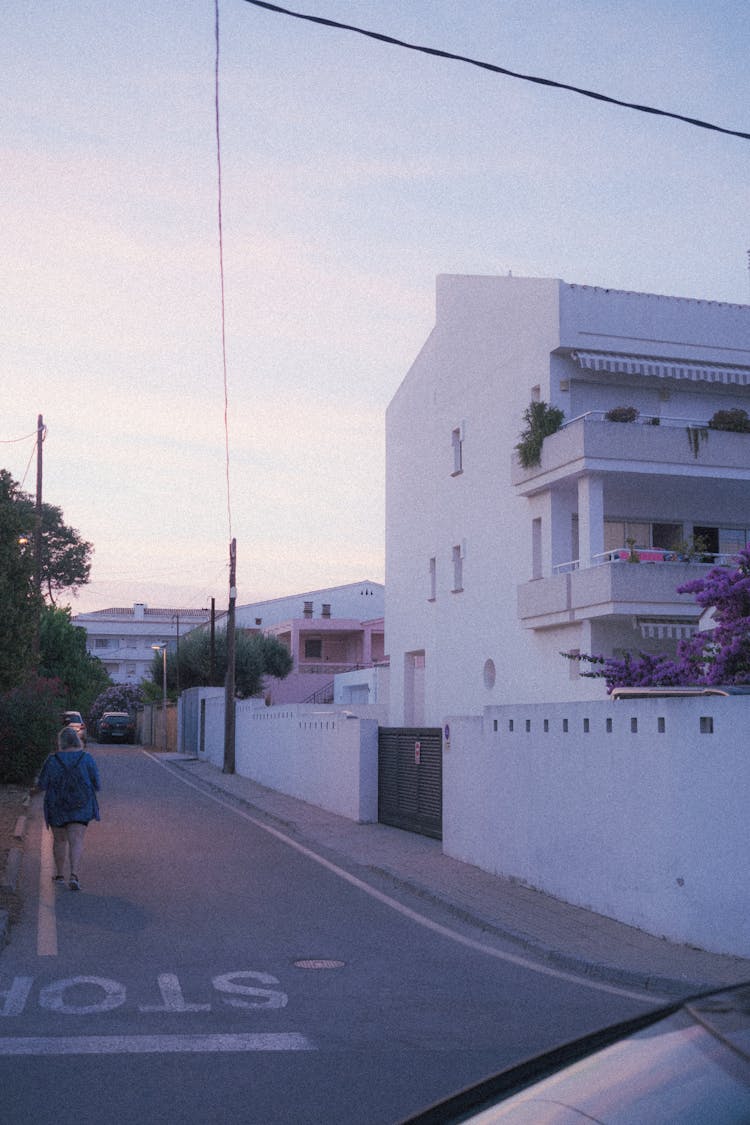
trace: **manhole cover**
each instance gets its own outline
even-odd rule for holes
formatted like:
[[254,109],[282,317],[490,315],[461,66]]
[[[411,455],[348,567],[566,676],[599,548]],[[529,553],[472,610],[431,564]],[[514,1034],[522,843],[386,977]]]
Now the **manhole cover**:
[[345,963],[339,960],[323,959],[301,959],[294,962],[294,966],[303,969],[312,969],[316,970],[327,969],[335,969],[343,967]]

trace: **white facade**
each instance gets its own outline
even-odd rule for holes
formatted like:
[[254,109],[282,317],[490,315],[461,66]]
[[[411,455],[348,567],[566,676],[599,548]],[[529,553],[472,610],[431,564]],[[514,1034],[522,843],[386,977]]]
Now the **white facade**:
[[[604,682],[579,676],[579,666],[558,654],[575,651],[608,655],[622,650],[674,652],[678,639],[698,627],[698,613],[692,596],[676,594],[676,586],[707,569],[701,562],[681,562],[679,545],[700,534],[711,562],[726,561],[750,538],[750,435],[704,429],[717,409],[750,408],[750,307],[574,286],[554,279],[445,276],[438,278],[436,325],[387,411],[385,647],[391,658],[390,721],[397,725],[439,725],[446,714],[480,714],[487,705],[604,698]],[[564,410],[565,426],[545,440],[540,466],[522,470],[515,454],[527,406],[539,399]],[[627,404],[641,412],[635,424],[606,421],[604,412]],[[613,552],[632,537],[644,561],[635,567]]]
[[130,607],[117,607],[77,615],[72,618],[73,625],[86,629],[88,653],[100,659],[115,684],[137,684],[149,677],[154,655],[153,645],[166,643],[170,651],[176,648],[179,636],[183,636],[199,625],[209,620],[211,612],[207,609],[163,608],[150,608],[144,603],[137,603]]

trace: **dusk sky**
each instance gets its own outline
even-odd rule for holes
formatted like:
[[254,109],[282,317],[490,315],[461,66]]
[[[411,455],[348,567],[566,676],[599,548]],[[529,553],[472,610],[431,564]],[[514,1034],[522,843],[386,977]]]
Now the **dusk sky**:
[[[431,57],[260,9],[242,0],[220,0],[220,99],[232,533],[237,539],[239,604],[384,575],[384,416],[387,405],[432,328],[436,274],[463,273],[558,277],[571,283],[750,304],[749,141]],[[153,606],[226,606],[230,528],[227,513],[214,95],[214,0],[42,0],[5,8],[2,23],[3,336],[0,426],[0,464],[34,493],[33,435],[40,412],[49,430],[44,446],[44,495],[94,547],[92,581],[71,604],[75,612],[144,601]],[[743,0],[291,0],[287,7],[750,133],[750,6]]]

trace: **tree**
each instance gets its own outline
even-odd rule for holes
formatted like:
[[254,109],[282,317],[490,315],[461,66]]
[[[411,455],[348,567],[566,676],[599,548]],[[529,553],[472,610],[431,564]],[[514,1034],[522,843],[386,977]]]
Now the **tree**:
[[[82,539],[78,531],[64,523],[62,510],[54,505],[43,503],[41,514],[41,581],[50,602],[55,605],[55,596],[64,590],[69,590],[74,594],[89,581],[93,548],[92,544]],[[35,517],[35,500],[29,494],[18,491],[16,501],[27,535],[31,535]]]
[[45,606],[42,610],[40,624],[39,674],[44,677],[55,678],[61,682],[66,707],[78,709],[85,715],[95,700],[111,681],[101,661],[87,652],[85,630],[72,624],[70,609]]
[[140,685],[126,684],[117,684],[108,688],[97,697],[91,707],[88,717],[90,728],[94,731],[99,720],[106,711],[116,711],[132,713],[142,704],[144,696],[143,690]]
[[34,561],[28,538],[27,521],[19,497],[18,485],[6,470],[0,471],[0,692],[6,691],[22,683],[34,666],[34,641],[41,604],[34,588]]
[[595,666],[596,670],[581,673],[585,676],[605,678],[609,692],[616,686],[671,686],[733,684],[750,683],[750,548],[746,548],[738,554],[736,569],[714,567],[704,576],[690,581],[678,587],[677,593],[695,593],[697,604],[705,610],[713,609],[713,627],[678,643],[676,659],[641,652],[636,655],[628,654],[623,658],[584,655],[567,657],[588,662]]
[[[249,633],[240,629],[235,636],[235,686],[238,697],[245,698],[262,692],[264,678],[268,675],[283,679],[291,670],[294,663],[288,650],[277,638]],[[225,682],[227,658],[225,632],[218,633],[215,638],[214,675],[211,679],[210,635],[206,630],[196,629],[181,639],[179,654],[179,681],[181,689],[198,686],[221,686]],[[149,685],[149,694],[159,699],[163,682],[163,657],[158,651],[154,656],[150,672],[153,686]],[[177,687],[177,653],[172,651],[167,654],[167,690],[170,697],[175,699]]]

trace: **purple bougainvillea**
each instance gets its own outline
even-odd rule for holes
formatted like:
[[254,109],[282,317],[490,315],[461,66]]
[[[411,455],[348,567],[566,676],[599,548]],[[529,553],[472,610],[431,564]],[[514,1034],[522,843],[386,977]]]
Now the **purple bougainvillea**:
[[646,653],[626,654],[623,658],[583,655],[568,658],[589,662],[593,669],[581,675],[606,679],[608,692],[615,686],[670,686],[732,684],[750,683],[750,547],[739,552],[734,568],[715,567],[706,574],[678,587],[677,592],[694,594],[697,604],[705,610],[713,608],[713,627],[678,643],[676,659]]

